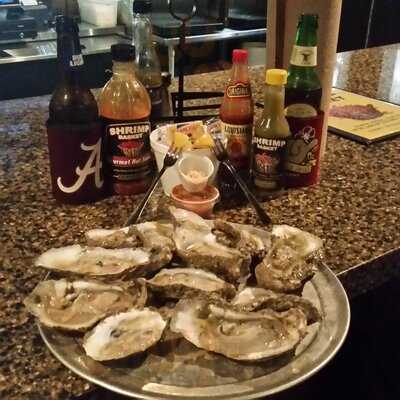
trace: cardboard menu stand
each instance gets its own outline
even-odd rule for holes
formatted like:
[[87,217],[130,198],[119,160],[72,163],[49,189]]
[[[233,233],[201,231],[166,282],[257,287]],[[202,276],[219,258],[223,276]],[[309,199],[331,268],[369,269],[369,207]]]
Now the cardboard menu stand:
[[[267,30],[268,34],[267,45],[267,59],[266,64],[267,68],[288,68],[291,53],[294,44],[298,20],[301,13],[315,13],[319,15],[318,45],[318,71],[323,90],[321,109],[328,115],[331,94],[333,74],[336,63],[336,56],[341,10],[342,0],[268,0],[267,19]],[[327,118],[325,118],[324,123],[321,141],[321,157],[325,151],[327,131]]]

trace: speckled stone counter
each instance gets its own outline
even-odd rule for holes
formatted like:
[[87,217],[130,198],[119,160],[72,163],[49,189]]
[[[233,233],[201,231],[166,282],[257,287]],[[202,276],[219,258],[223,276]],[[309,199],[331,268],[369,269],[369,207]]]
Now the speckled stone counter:
[[[24,296],[33,289],[44,273],[32,267],[32,259],[49,247],[71,244],[80,240],[84,231],[96,227],[113,227],[121,225],[138,201],[138,197],[112,197],[92,205],[70,207],[57,205],[51,196],[50,189],[46,132],[44,126],[49,98],[45,97],[0,102],[0,399],[64,399],[89,389],[91,385],[74,375],[53,358],[42,342],[32,317],[27,314],[22,303]],[[399,270],[400,262],[400,138],[367,147],[329,134],[326,156],[323,163],[321,183],[317,186],[291,191],[286,195],[265,205],[275,223],[291,224],[320,236],[325,242],[326,263],[339,275],[351,297],[378,285]],[[400,75],[400,45],[343,54],[339,54],[335,82],[338,87],[400,103],[400,81],[395,77]],[[226,71],[188,77],[186,90],[222,90],[228,76]],[[165,215],[168,202],[159,190],[143,216],[149,220]],[[252,210],[248,207],[224,212],[218,212],[218,216],[235,222],[256,223]],[[252,71],[253,87],[257,99],[261,100],[263,69],[255,67]]]

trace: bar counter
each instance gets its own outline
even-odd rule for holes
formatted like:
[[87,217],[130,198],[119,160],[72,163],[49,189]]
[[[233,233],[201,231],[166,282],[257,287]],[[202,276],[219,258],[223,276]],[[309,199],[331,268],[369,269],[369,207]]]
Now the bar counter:
[[[0,379],[0,399],[66,399],[72,394],[80,394],[92,386],[70,372],[53,357],[42,342],[33,318],[26,312],[22,302],[24,298],[44,276],[44,272],[33,267],[33,259],[48,248],[80,242],[84,231],[97,227],[109,228],[121,226],[138,201],[139,197],[111,197],[95,204],[73,207],[57,205],[51,196],[46,133],[45,126],[49,96],[0,102]],[[328,138],[326,155],[323,162],[321,183],[313,187],[291,190],[286,195],[263,205],[276,223],[290,224],[320,236],[325,242],[325,262],[341,278],[350,298],[378,286],[398,272],[400,261],[400,138],[372,145],[368,147],[330,134]],[[378,48],[338,54],[334,83],[338,87],[400,104],[400,44]],[[223,90],[229,72],[207,73],[186,78],[186,90]],[[251,208],[245,208],[217,212],[217,216],[234,222],[258,224]],[[165,216],[168,201],[159,190],[151,201],[143,217],[150,220]],[[251,70],[254,95],[258,101],[262,100],[263,67],[256,67]]]

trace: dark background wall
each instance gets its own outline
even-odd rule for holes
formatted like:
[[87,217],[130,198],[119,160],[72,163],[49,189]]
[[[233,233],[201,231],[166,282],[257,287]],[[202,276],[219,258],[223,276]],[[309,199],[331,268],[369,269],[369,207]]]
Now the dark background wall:
[[400,11],[400,0],[343,0],[341,22],[340,32],[338,46],[338,51],[344,51],[396,43],[400,43],[400,25],[399,21]]
[[377,46],[383,43],[387,44],[400,42],[400,0],[374,0],[375,5],[372,16],[372,21],[368,46]]

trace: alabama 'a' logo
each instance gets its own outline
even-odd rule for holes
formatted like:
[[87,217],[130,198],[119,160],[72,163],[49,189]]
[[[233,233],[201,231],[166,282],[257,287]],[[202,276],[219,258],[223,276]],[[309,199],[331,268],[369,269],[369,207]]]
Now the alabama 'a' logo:
[[86,180],[89,175],[94,174],[95,176],[95,186],[99,189],[102,187],[104,182],[101,178],[100,172],[102,167],[101,154],[101,139],[100,137],[96,144],[88,146],[81,142],[81,149],[86,152],[91,152],[89,157],[86,163],[82,169],[78,165],[75,171],[78,178],[72,186],[64,186],[61,177],[57,177],[57,185],[60,190],[67,194],[73,193],[80,189]]

